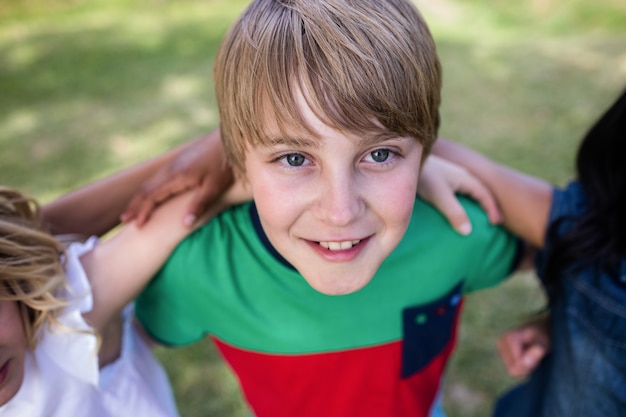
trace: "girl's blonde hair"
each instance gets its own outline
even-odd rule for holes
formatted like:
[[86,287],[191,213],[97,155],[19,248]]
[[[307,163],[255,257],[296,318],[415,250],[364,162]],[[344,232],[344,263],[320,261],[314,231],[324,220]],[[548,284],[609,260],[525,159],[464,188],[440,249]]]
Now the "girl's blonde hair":
[[293,127],[306,129],[308,133],[315,134],[304,121],[297,102],[298,92],[303,93],[306,103],[320,120],[338,130],[354,133],[377,133],[413,137],[422,144],[426,155],[437,136],[441,85],[441,69],[433,39],[423,18],[410,0],[254,0],[230,29],[223,42],[217,57],[215,69],[215,85],[221,121],[222,137],[228,159],[238,171],[243,172],[246,145],[268,144],[272,139],[264,136],[264,126],[270,119],[282,130]]
[[45,228],[42,223],[38,204],[32,199],[11,188],[0,186],[0,300],[17,301],[20,309],[29,347],[36,347],[38,330],[44,324],[56,323],[56,318],[62,307],[66,305],[63,294],[66,283],[66,278],[61,260],[64,249],[63,244],[54,238]]

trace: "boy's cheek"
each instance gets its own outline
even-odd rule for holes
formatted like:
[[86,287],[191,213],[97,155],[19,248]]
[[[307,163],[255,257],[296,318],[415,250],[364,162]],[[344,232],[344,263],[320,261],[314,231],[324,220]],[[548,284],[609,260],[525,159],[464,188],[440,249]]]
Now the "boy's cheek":
[[406,170],[403,174],[378,185],[377,187],[380,191],[375,198],[379,201],[384,201],[386,208],[395,214],[392,218],[396,218],[402,221],[408,221],[411,217],[417,194],[417,187],[419,176],[416,174],[417,166],[410,170]]

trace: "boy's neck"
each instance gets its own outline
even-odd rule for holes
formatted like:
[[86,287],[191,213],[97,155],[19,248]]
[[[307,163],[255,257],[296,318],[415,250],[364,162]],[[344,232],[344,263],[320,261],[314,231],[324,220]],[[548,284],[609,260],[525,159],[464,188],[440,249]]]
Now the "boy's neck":
[[287,267],[291,269],[296,270],[275,248],[271,243],[268,238],[262,226],[256,206],[254,200],[250,205],[249,210],[252,223],[257,234],[263,245],[274,258]]

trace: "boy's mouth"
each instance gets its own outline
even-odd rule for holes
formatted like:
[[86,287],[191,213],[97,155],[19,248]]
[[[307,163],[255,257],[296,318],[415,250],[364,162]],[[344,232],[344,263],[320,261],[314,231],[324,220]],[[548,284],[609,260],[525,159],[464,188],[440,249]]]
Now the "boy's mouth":
[[337,251],[350,249],[358,244],[361,240],[351,240],[349,241],[341,241],[327,242],[319,241],[318,244],[328,250],[333,251]]

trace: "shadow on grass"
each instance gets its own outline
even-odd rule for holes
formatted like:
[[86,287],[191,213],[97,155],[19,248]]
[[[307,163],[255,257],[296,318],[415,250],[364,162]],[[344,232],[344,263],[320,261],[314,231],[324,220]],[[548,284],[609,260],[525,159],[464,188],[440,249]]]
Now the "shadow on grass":
[[626,60],[626,34],[584,38],[528,39],[478,43],[471,40],[467,42],[443,40],[438,42],[438,49],[443,63],[444,77],[442,116],[442,135],[463,142],[503,163],[561,185],[572,176],[574,153],[586,130],[615,98],[626,84],[626,70],[623,65]]
[[228,23],[219,15],[213,20],[168,23],[166,27],[155,26],[150,32],[137,37],[128,22],[93,28],[33,29],[33,33],[21,37],[18,42],[0,44],[0,145],[3,150],[0,159],[0,175],[4,183],[25,188],[38,195],[51,187],[72,188],[111,169],[151,156],[216,125],[217,119],[213,97],[212,74],[213,59]]
[[156,355],[164,365],[170,377],[177,399],[177,404],[181,416],[188,417],[243,417],[249,415],[240,393],[236,379],[224,363],[216,349],[208,338],[190,346],[179,348],[166,348],[160,347],[156,349]]

